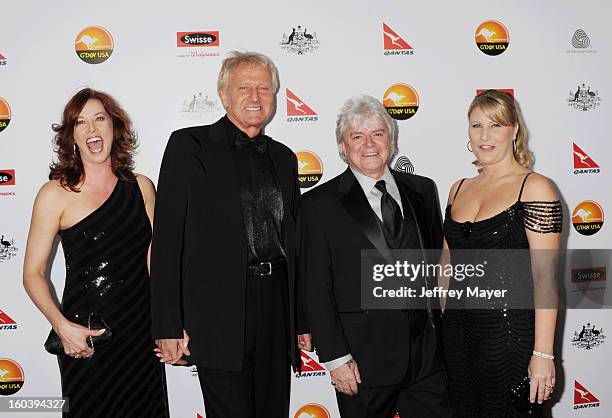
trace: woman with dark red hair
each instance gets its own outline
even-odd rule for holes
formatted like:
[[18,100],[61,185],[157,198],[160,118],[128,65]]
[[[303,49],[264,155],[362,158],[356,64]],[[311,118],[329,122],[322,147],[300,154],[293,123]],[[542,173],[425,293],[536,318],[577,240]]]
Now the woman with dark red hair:
[[[112,96],[86,87],[72,97],[65,107],[61,123],[54,126],[56,159],[51,165],[50,181],[43,185],[35,200],[24,263],[24,286],[30,297],[53,327],[45,346],[48,351],[58,355],[63,396],[69,398],[70,417],[100,417],[169,416],[163,365],[154,356],[150,327],[150,290],[148,261],[155,196],[154,186],[148,178],[133,172],[133,154],[137,141],[128,115]],[[60,307],[55,303],[45,275],[54,240],[58,233],[64,250],[66,269],[66,280]]]

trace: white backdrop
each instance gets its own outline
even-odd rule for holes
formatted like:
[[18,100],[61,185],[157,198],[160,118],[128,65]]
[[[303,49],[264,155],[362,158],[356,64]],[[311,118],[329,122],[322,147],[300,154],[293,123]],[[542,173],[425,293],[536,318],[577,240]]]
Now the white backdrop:
[[[50,124],[58,122],[65,102],[83,85],[106,91],[119,100],[131,117],[141,139],[136,169],[156,182],[161,157],[170,132],[181,127],[212,122],[224,115],[216,91],[216,78],[222,58],[232,49],[258,50],[272,57],[279,69],[281,82],[275,118],[265,131],[296,151],[307,150],[316,153],[323,163],[322,183],[345,169],[337,154],[334,134],[336,113],[346,98],[363,92],[382,99],[386,90],[397,82],[412,85],[420,99],[418,111],[409,119],[400,121],[399,154],[409,158],[417,173],[431,177],[438,183],[441,201],[445,203],[449,187],[457,178],[475,175],[467,148],[467,107],[478,88],[511,88],[522,108],[536,162],[536,170],[553,179],[560,191],[565,210],[564,241],[568,248],[611,248],[610,226],[604,223],[598,234],[583,236],[573,228],[570,217],[581,201],[594,200],[606,211],[612,208],[610,189],[612,156],[608,126],[612,103],[612,35],[609,23],[612,18],[612,4],[605,1],[533,1],[408,2],[404,1],[212,2],[185,0],[179,2],[107,1],[102,4],[61,0],[42,2],[23,0],[3,3],[0,28],[0,95],[11,107],[10,123],[0,132],[0,233],[4,243],[0,248],[0,357],[19,362],[26,376],[22,390],[12,396],[60,396],[60,383],[56,360],[41,348],[50,327],[28,298],[21,284],[22,266],[31,209],[35,194],[47,177],[52,154]],[[560,317],[557,351],[560,376],[553,416],[609,416],[612,389],[608,382],[612,343],[605,339],[612,315],[606,310],[569,310]],[[197,378],[189,368],[167,368],[171,412],[174,417],[205,415]],[[334,418],[338,415],[328,373],[315,370],[311,376],[294,379],[291,416],[308,403],[321,404]],[[89,64],[78,58],[74,45],[81,30],[93,26],[103,26],[112,36],[115,45],[109,59],[99,64]],[[509,31],[509,45],[503,54],[489,57],[478,49],[474,36],[480,24],[491,19],[502,23]],[[606,296],[606,280],[574,285],[568,272],[568,297],[589,299]],[[218,32],[218,46],[177,47],[177,32]],[[403,55],[385,55],[383,23],[413,48]],[[63,288],[64,268],[61,247],[56,254],[50,276],[60,296]],[[573,143],[592,159],[576,167],[599,166],[599,172],[575,174]],[[310,118],[293,120],[292,115],[302,115],[286,99],[286,89],[308,106]],[[571,265],[577,269],[611,266],[605,257],[600,263]],[[282,46],[294,28],[299,30],[291,49]],[[11,174],[14,169],[15,184],[1,183],[3,172]],[[576,342],[574,332],[594,327],[600,334],[589,331]],[[583,100],[572,101],[579,85],[583,86]],[[302,410],[316,417],[326,417],[322,411]],[[312,37],[309,41],[299,36],[303,29]],[[579,41],[571,43],[578,29]],[[49,417],[55,414],[27,415]]]

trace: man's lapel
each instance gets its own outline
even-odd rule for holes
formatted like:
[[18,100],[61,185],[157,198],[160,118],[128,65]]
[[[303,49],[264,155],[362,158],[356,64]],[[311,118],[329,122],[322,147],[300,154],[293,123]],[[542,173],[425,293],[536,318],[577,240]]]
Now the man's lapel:
[[368,202],[364,192],[351,170],[349,168],[343,173],[339,183],[340,202],[345,210],[353,219],[367,238],[381,254],[385,254],[389,249],[388,245],[381,227],[379,223],[376,219],[376,215]]
[[272,139],[267,137],[268,144],[267,148],[269,157],[272,162],[273,173],[278,184],[281,189],[283,200],[283,207],[284,213],[283,220],[288,219],[288,215],[292,213],[292,206],[291,202],[293,198],[294,186],[296,179],[286,175],[287,171],[286,167],[279,167],[279,163],[282,161],[286,161],[286,157],[281,154],[281,150],[278,146],[273,146]]
[[224,120],[221,119],[210,126],[207,138],[203,138],[200,142],[201,148],[201,157],[207,180],[207,190],[205,191],[211,200],[211,204],[223,208],[224,222],[235,223],[236,230],[245,231],[244,226],[237,170],[241,168],[236,166],[231,149],[232,133],[226,128]]

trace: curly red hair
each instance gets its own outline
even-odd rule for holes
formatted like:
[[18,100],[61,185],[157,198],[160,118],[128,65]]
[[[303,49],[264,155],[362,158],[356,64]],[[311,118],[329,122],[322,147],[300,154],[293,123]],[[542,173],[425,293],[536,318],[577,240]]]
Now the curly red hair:
[[85,179],[85,174],[79,152],[75,145],[73,134],[75,125],[80,113],[88,100],[99,100],[112,120],[114,136],[110,155],[113,173],[121,180],[134,180],[135,176],[133,172],[134,168],[133,154],[137,146],[137,137],[132,127],[131,120],[126,112],[115,99],[106,93],[89,88],[84,88],[78,92],[69,100],[64,109],[61,124],[52,124],[52,130],[56,133],[54,139],[54,150],[58,157],[50,166],[49,180],[59,180],[61,186],[75,192],[80,191],[77,185]]

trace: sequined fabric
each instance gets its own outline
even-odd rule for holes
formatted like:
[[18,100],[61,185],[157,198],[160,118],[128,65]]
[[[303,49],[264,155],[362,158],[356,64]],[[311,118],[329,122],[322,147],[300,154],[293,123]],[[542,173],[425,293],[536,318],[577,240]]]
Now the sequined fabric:
[[58,356],[63,396],[70,397],[70,413],[63,415],[71,417],[168,417],[164,371],[153,352],[154,345],[151,337],[150,310],[150,286],[146,260],[151,234],[151,227],[145,211],[142,195],[136,182],[119,181],[109,198],[99,207],[75,225],[60,232],[66,265],[66,280],[60,309],[69,320],[84,317],[93,312],[98,313],[114,332],[110,344],[96,351],[90,359],[76,359],[66,356]]
[[234,136],[232,153],[236,164],[241,205],[247,241],[247,261],[249,265],[254,265],[260,262],[273,260],[285,256],[282,243],[283,195],[275,176],[273,163],[267,151],[266,137],[261,134],[254,138],[248,138],[226,118],[226,124]]
[[[535,312],[529,309],[516,310],[501,306],[499,300],[495,300],[487,309],[455,309],[451,301],[443,316],[442,329],[443,349],[447,366],[452,403],[457,417],[512,417],[522,416],[511,407],[509,393],[510,388],[517,385],[526,375],[534,344]],[[529,245],[525,229],[545,233],[561,231],[562,213],[560,202],[521,202],[520,197],[516,203],[504,211],[488,219],[475,222],[455,222],[451,216],[451,205],[447,206],[444,227],[445,237],[452,254],[454,249],[528,249]],[[532,287],[530,265],[528,257],[518,264],[514,258],[510,261],[498,260],[494,282],[488,285],[493,288],[497,287],[512,288],[517,286]]]

